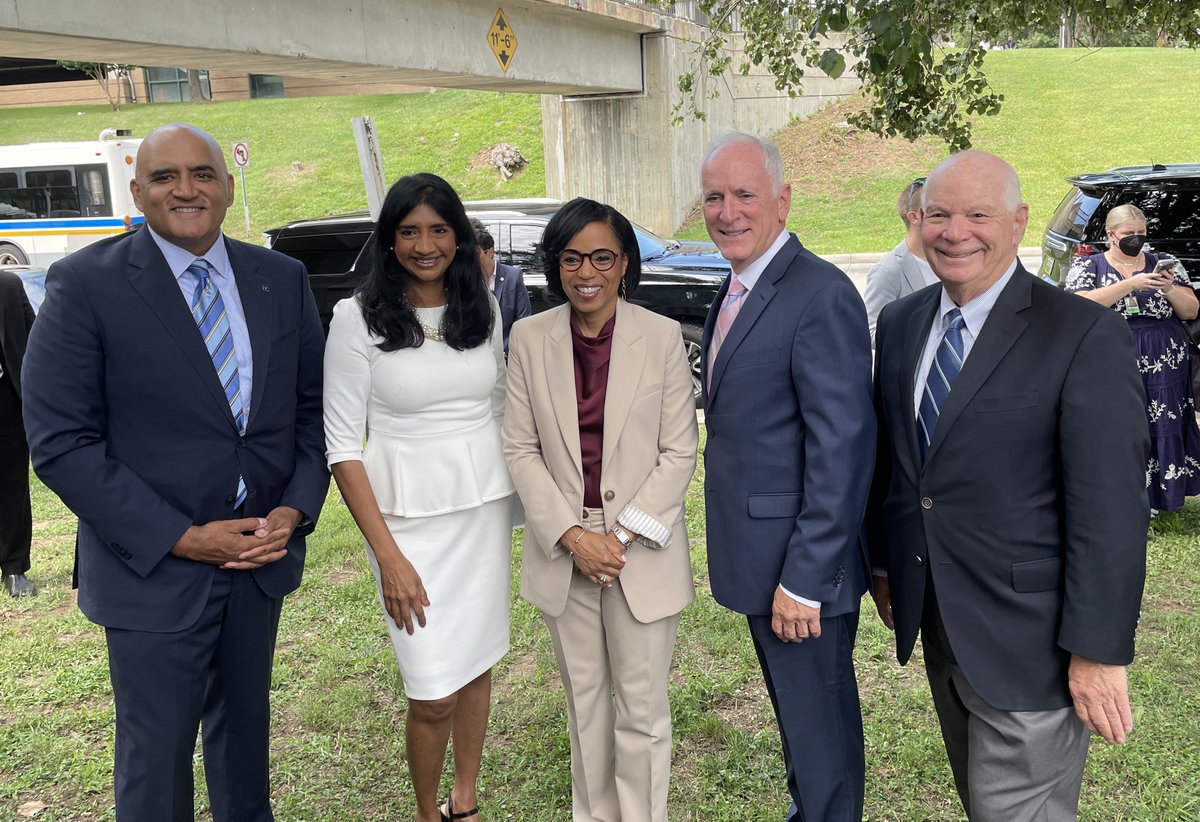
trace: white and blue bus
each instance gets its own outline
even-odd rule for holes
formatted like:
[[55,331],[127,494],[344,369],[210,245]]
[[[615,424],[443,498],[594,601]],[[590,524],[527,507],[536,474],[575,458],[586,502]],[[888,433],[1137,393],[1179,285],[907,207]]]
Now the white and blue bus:
[[117,138],[106,139],[113,131],[106,130],[98,141],[43,143],[0,147],[0,265],[31,265],[45,267],[66,255],[104,237],[122,233],[145,221],[129,193],[140,139]]

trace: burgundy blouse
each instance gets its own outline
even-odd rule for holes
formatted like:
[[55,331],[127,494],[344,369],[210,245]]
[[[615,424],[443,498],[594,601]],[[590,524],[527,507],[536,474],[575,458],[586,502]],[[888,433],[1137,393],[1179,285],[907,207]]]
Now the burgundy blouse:
[[584,487],[584,506],[590,508],[601,508],[603,504],[601,493],[601,469],[603,438],[604,409],[611,351],[612,336],[616,318],[615,314],[605,325],[597,337],[590,338],[583,335],[572,312],[571,323],[576,393]]

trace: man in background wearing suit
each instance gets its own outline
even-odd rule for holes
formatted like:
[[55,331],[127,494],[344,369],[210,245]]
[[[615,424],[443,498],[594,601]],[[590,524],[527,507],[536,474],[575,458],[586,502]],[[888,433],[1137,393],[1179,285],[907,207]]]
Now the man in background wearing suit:
[[1130,333],[1120,315],[1044,283],[1024,270],[1016,256],[1029,217],[1014,169],[995,155],[972,151],[953,155],[930,174],[925,187],[921,230],[924,247],[941,283],[888,305],[880,315],[875,375],[881,439],[868,519],[868,539],[877,575],[873,592],[881,617],[896,633],[898,659],[907,663],[920,630],[930,687],[959,796],[971,820],[1074,820],[1090,732],[1120,743],[1132,727],[1124,667],[1131,661],[1144,576],[1148,505],[1144,487],[1148,435],[1143,394]]
[[531,314],[531,305],[529,295],[524,283],[522,274],[519,268],[497,262],[495,258],[495,241],[486,227],[479,220],[472,218],[471,223],[478,247],[482,271],[489,290],[496,297],[500,308],[502,323],[504,349],[506,357],[508,353],[510,329],[515,321]]
[[328,487],[321,409],[323,335],[303,265],[283,255],[221,236],[221,222],[232,199],[233,182],[219,147],[209,135],[184,123],[155,129],[141,144],[131,193],[146,217],[146,228],[88,246],[52,266],[47,281],[47,295],[31,336],[25,370],[25,417],[35,471],[79,518],[76,563],[80,609],[105,629],[116,710],[115,787],[118,822],[175,822],[193,819],[192,761],[198,725],[203,728],[203,751],[213,818],[222,822],[265,822],[272,819],[268,785],[269,695],[272,660],[282,599],[300,584],[306,544]]
[[25,575],[31,566],[32,525],[29,483],[29,455],[21,413],[21,369],[29,332],[34,320],[34,312],[19,276],[9,271],[0,271],[0,570],[5,591],[12,597],[34,596],[38,591]]
[[884,305],[937,282],[937,278],[925,257],[920,238],[919,210],[921,205],[921,190],[926,178],[918,178],[904,187],[897,201],[897,209],[906,231],[905,238],[891,251],[883,255],[867,274],[864,296],[872,342],[874,344],[878,316]]
[[779,724],[792,804],[786,820],[858,820],[862,816],[864,784],[863,730],[852,658],[860,599],[867,586],[867,563],[859,538],[873,462],[875,423],[871,405],[870,344],[863,303],[852,283],[841,271],[809,252],[785,228],[790,201],[778,148],[746,134],[726,133],[713,140],[701,169],[702,201],[707,230],[733,269],[719,292],[705,326],[702,350],[706,416],[705,489],[710,586],[718,603],[745,615]]

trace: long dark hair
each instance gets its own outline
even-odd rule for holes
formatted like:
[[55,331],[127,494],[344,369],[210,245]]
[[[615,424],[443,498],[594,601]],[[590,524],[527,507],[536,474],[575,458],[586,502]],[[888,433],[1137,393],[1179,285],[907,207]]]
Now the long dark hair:
[[618,250],[627,257],[627,265],[619,290],[620,297],[631,297],[640,282],[641,266],[641,257],[636,233],[628,219],[612,206],[581,197],[571,200],[555,213],[545,228],[541,243],[541,251],[548,290],[557,297],[565,299],[566,295],[562,285],[558,256],[566,247],[570,240],[590,223],[598,222],[609,226],[621,246]]
[[473,348],[487,341],[492,331],[493,318],[489,297],[480,266],[475,238],[460,198],[446,181],[434,174],[420,173],[400,178],[390,189],[384,201],[369,252],[368,273],[356,292],[369,330],[383,340],[378,346],[383,352],[422,346],[425,337],[406,292],[414,277],[395,258],[394,243],[397,226],[418,206],[427,205],[454,231],[456,251],[444,277],[447,305],[440,329],[448,345],[457,350]]

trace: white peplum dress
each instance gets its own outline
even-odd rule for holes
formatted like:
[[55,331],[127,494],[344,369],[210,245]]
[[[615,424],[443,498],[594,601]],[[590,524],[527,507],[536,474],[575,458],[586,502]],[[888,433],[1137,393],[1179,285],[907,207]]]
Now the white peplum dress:
[[[361,459],[382,514],[398,546],[418,572],[427,592],[426,625],[410,636],[384,612],[408,698],[432,701],[452,694],[498,662],[509,648],[509,576],[514,490],[501,449],[500,427],[504,406],[505,369],[500,318],[493,298],[494,328],[490,341],[472,349],[458,352],[439,340],[427,339],[421,347],[382,352],[368,330],[356,297],[336,304],[326,347],[324,378],[324,416],[328,464]],[[423,325],[438,328],[445,308],[415,309]],[[369,544],[366,553],[379,585],[379,568]]]

